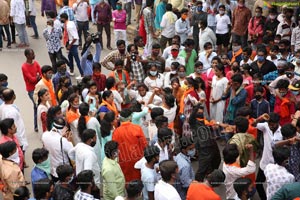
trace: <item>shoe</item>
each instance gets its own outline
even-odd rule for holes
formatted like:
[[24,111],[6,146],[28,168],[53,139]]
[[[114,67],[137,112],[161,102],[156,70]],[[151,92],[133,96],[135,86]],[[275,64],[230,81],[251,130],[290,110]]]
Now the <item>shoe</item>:
[[108,50],[113,50],[113,48],[111,47],[107,47]]
[[70,76],[74,76],[75,75],[74,72],[70,72],[72,71],[69,72]]
[[34,131],[37,132],[38,132],[38,128],[34,128]]
[[79,76],[78,76],[74,79],[78,80],[82,80],[83,77],[81,75]]
[[16,41],[12,41],[11,45],[12,44],[16,44]]

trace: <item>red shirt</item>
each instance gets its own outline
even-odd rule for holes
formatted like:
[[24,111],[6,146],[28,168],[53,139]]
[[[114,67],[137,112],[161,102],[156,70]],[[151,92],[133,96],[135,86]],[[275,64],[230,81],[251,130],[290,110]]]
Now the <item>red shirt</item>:
[[26,63],[23,63],[22,68],[23,77],[26,85],[26,90],[29,92],[34,91],[35,87],[35,86],[39,80],[37,79],[37,75],[42,76],[41,69],[41,68],[38,62],[34,61],[33,64]]
[[92,80],[96,83],[97,87],[97,91],[100,92],[105,90],[106,86],[106,76],[103,74],[97,75],[93,74],[92,76]]
[[187,192],[186,200],[221,200],[221,197],[217,194],[214,192],[213,188],[208,186],[208,185],[198,182],[192,182],[189,187],[189,188]]

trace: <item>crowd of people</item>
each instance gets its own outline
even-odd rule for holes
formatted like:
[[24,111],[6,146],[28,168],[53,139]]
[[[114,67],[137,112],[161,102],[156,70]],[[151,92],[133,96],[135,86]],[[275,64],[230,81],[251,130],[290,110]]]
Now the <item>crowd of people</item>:
[[[30,199],[29,184],[32,184],[33,199],[74,200],[113,199],[176,200],[222,199],[213,189],[223,184],[226,189],[225,199],[246,200],[256,196],[263,200],[294,199],[300,196],[299,184],[300,176],[300,27],[300,8],[279,7],[257,0],[252,11],[245,6],[245,0],[229,1],[209,0],[203,1],[159,1],[147,0],[141,3],[137,0],[115,1],[61,1],[43,0],[41,4],[42,15],[47,17],[47,27],[42,33],[49,56],[49,65],[40,66],[33,49],[29,48],[26,26],[26,1],[20,0],[0,0],[0,49],[3,49],[3,40],[7,40],[7,49],[15,42],[15,28],[18,32],[20,42],[16,48],[24,48],[25,61],[21,67],[27,93],[33,105],[33,126],[41,145],[32,152],[33,167],[30,180],[25,179],[24,173],[29,157],[24,155],[30,144],[23,119],[29,115],[22,115],[15,101],[17,95],[9,85],[4,68],[0,76],[0,189],[4,200]],[[126,30],[131,23],[131,12],[135,7],[137,11],[134,21],[138,22],[139,33],[131,43],[127,38]],[[40,39],[35,22],[36,11],[34,0],[29,0],[29,20],[34,32],[33,38]],[[101,53],[104,48],[102,33],[104,28],[106,35],[106,48],[111,51],[101,59]],[[114,23],[115,42],[117,49],[112,50],[110,22]],[[90,22],[97,27],[98,33],[88,33]],[[66,48],[68,56],[64,56],[62,47]],[[192,164],[192,159],[196,164],[196,172]],[[80,73],[74,80],[75,71]],[[56,6],[62,6],[57,13]],[[104,68],[108,70],[108,74],[103,73]]]

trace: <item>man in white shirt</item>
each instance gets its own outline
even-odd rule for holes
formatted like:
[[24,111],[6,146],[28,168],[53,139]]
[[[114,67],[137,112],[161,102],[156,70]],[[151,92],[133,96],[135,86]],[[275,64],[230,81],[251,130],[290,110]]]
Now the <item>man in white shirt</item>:
[[218,51],[217,49],[218,54],[221,54],[222,50],[222,45],[224,48],[224,52],[227,53],[229,42],[230,38],[229,31],[231,25],[231,21],[228,15],[226,14],[225,13],[225,5],[220,5],[219,8],[219,14],[217,14],[215,18],[216,22],[216,31],[217,43]]
[[206,72],[210,67],[211,69],[211,62],[214,57],[217,56],[216,52],[213,51],[213,47],[211,42],[208,42],[204,44],[204,51],[200,52],[199,55],[199,62],[200,60],[203,64],[203,72]]
[[82,45],[82,41],[81,36],[83,31],[84,39],[85,43],[88,35],[89,26],[89,22],[88,9],[89,6],[87,2],[83,0],[78,0],[77,3],[73,4],[73,8],[75,15],[77,25],[78,29],[79,41],[79,49],[81,49]]
[[274,158],[275,164],[271,163],[267,165],[264,171],[265,177],[266,175],[267,189],[267,200],[271,200],[274,194],[284,185],[289,183],[293,183],[295,181],[295,177],[290,173],[289,173],[285,167],[287,164],[291,153],[289,147],[284,146],[282,147],[278,147],[274,148],[272,154]]
[[175,24],[175,31],[176,35],[179,35],[181,39],[181,44],[183,44],[188,37],[188,36],[191,32],[190,23],[188,19],[187,20],[188,14],[188,10],[185,8],[184,7],[181,11],[181,18],[178,19]]
[[166,161],[161,162],[159,166],[160,171],[162,176],[162,180],[159,181],[155,186],[154,195],[155,193],[155,199],[158,200],[181,200],[180,196],[176,190],[173,186],[173,185],[175,182],[178,172],[178,166],[176,162],[174,161],[168,160],[164,160]]
[[169,160],[169,146],[171,142],[173,133],[172,134],[172,130],[168,128],[160,128],[157,133],[158,141],[153,145],[158,147],[160,151],[159,158],[159,162],[161,162],[165,160]]
[[79,143],[73,148],[69,152],[70,159],[75,161],[76,165],[76,174],[79,174],[81,171],[86,170],[92,170],[95,176],[94,177],[94,181],[98,189],[100,189],[100,172],[101,172],[97,157],[93,147],[96,145],[96,138],[97,136],[95,130],[89,129],[85,129],[87,130],[84,130],[81,138],[82,142]]
[[0,107],[0,120],[2,120],[6,118],[10,118],[14,119],[15,124],[17,128],[16,135],[17,138],[23,151],[24,152],[25,152],[28,146],[28,143],[27,138],[25,132],[25,125],[22,117],[20,112],[18,108],[14,103],[16,96],[13,90],[8,88],[2,91],[2,97],[4,101],[4,102]]
[[42,138],[42,142],[45,148],[49,151],[51,167],[51,171],[52,179],[57,180],[58,180],[58,176],[56,172],[56,168],[60,165],[62,164],[66,164],[71,165],[71,164],[69,160],[68,153],[73,147],[71,135],[65,128],[66,124],[64,119],[62,118],[56,118],[55,120],[54,118],[53,128],[49,131],[43,133]]
[[141,179],[144,185],[143,192],[143,199],[146,200],[154,200],[154,195],[155,185],[157,181],[157,176],[155,166],[155,164],[159,162],[159,148],[155,146],[148,146],[144,151],[144,158],[147,162],[141,168]]
[[239,152],[238,148],[236,144],[229,144],[224,148],[223,153],[224,160],[223,169],[224,174],[225,172],[226,179],[225,177],[226,195],[226,199],[231,199],[235,197],[237,195],[233,187],[233,182],[238,178],[254,173],[256,169],[256,165],[254,161],[255,158],[253,154],[253,148],[252,144],[248,144],[244,146],[249,150],[249,156],[250,154],[249,160],[246,166],[247,167],[240,168],[239,161]]
[[[264,143],[263,151],[259,169],[257,175],[256,180],[257,184],[256,185],[257,191],[261,199],[267,199],[266,194],[262,183],[266,181],[266,177],[265,176],[264,171],[267,165],[271,163],[274,163],[274,158],[272,154],[273,149],[272,149],[275,145],[276,142],[281,140],[284,138],[283,137],[280,130],[282,128],[279,126],[280,116],[276,113],[270,113],[269,116],[265,115],[258,117],[253,125],[257,127],[258,130],[262,131],[263,135]],[[268,118],[268,122],[261,123],[255,124],[258,122],[263,120],[267,120]]]
[[217,40],[215,33],[208,27],[207,26],[207,22],[205,21],[200,21],[199,26],[200,24],[199,37],[199,43],[200,53],[204,51],[205,51],[205,47],[204,47],[207,42],[210,42],[212,46],[212,49],[215,49]]
[[182,57],[178,56],[179,52],[179,45],[175,45],[177,44],[173,45],[172,44],[171,52],[171,56],[166,60],[165,71],[171,71],[171,65],[173,62],[177,62],[181,65],[185,66],[185,59]]
[[177,20],[177,16],[173,13],[172,8],[172,4],[167,4],[166,7],[166,13],[162,16],[162,20],[160,24],[160,25],[162,29],[160,43],[162,51],[166,48],[166,47],[167,41],[170,46],[172,42],[172,40],[173,36],[174,38],[175,32],[175,23]]
[[171,56],[171,51],[172,45],[176,44],[180,46],[179,51],[182,51],[185,47],[181,45],[181,43],[180,36],[176,35],[172,38],[172,40],[171,45],[167,47],[163,50],[163,52],[162,56],[165,60]]
[[295,52],[297,52],[300,48],[300,24],[297,24],[299,25],[292,30],[291,41],[291,46],[292,54],[296,55],[295,54]]
[[20,44],[16,46],[19,47],[28,47],[29,45],[28,37],[26,29],[26,24],[25,9],[25,5],[23,0],[11,0],[10,5],[10,15],[12,18],[19,36]]
[[81,77],[83,77],[83,71],[81,68],[80,61],[78,53],[79,38],[78,33],[76,26],[76,25],[73,21],[69,21],[68,19],[68,15],[66,13],[62,13],[60,16],[61,23],[64,24],[64,29],[63,40],[64,44],[69,52],[68,55],[70,70],[70,75],[74,75],[74,69],[73,58],[75,58],[76,63],[81,76],[77,77],[78,80]]

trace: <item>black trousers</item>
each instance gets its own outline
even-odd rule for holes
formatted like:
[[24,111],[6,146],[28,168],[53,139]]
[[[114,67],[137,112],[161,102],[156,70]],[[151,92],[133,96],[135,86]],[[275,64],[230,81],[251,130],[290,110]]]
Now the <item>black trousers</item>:
[[256,188],[258,193],[261,200],[265,200],[267,199],[266,194],[264,189],[263,184],[266,180],[266,178],[262,169],[260,167],[256,178]]

